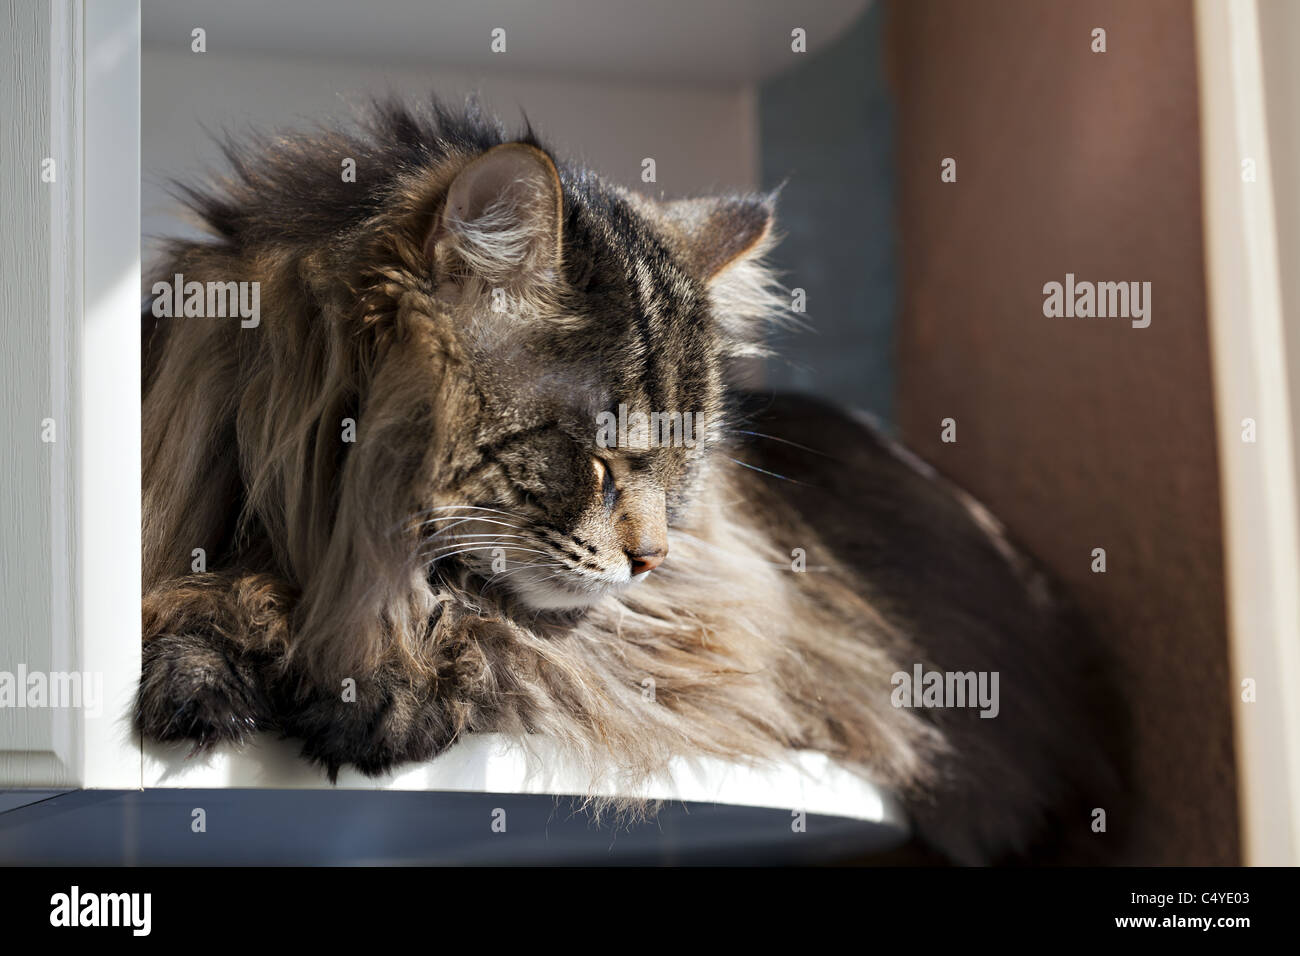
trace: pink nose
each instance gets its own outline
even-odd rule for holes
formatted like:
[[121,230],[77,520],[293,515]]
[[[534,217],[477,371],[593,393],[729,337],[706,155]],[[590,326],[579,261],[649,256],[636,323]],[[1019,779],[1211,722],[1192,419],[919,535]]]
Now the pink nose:
[[634,577],[652,570],[660,565],[666,557],[667,552],[666,548],[637,554],[628,553],[631,564],[631,572]]

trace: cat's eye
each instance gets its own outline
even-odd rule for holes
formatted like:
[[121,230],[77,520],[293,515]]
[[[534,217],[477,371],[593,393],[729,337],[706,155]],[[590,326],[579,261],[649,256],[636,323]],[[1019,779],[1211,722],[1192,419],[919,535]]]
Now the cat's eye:
[[598,484],[606,507],[612,508],[617,498],[617,488],[611,470],[603,459],[593,456],[592,461]]

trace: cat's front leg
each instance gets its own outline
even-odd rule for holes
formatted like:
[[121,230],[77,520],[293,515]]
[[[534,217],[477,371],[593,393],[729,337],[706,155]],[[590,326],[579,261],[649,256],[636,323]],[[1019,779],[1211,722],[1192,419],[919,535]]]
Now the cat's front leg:
[[195,752],[224,743],[243,744],[257,731],[275,728],[276,722],[267,690],[269,676],[282,670],[292,596],[286,585],[268,574],[203,573],[172,580],[150,590],[143,602],[143,660],[134,716],[136,727],[146,738],[161,742],[190,741]]
[[298,660],[272,691],[284,734],[303,740],[302,757],[324,768],[333,782],[344,765],[351,765],[367,775],[378,776],[407,763],[427,761],[439,755],[465,733],[498,727],[500,699],[519,689],[483,679],[490,670],[484,648],[510,645],[509,627],[502,621],[482,618],[476,613],[460,615],[442,610],[428,633],[414,648],[389,647],[379,665],[356,675],[338,674],[329,679],[308,675],[308,662]]

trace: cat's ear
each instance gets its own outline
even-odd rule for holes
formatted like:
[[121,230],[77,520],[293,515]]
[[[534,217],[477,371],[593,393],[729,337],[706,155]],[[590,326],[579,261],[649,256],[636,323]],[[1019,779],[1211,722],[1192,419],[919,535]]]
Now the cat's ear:
[[668,228],[683,265],[705,285],[716,321],[722,330],[722,349],[731,358],[766,355],[765,342],[769,328],[789,317],[773,272],[764,264],[764,256],[775,241],[773,230],[775,194],[763,195],[673,201],[659,204],[658,214]]
[[766,249],[771,235],[774,213],[773,197],[768,195],[677,200],[663,203],[661,207],[664,218],[678,238],[680,255],[691,272],[702,281],[711,283],[731,267],[761,256]]
[[561,264],[563,195],[557,167],[545,152],[526,143],[500,144],[470,162],[452,181],[444,204],[425,242],[425,255],[437,268],[453,257],[491,287],[518,288],[549,281],[558,274]]

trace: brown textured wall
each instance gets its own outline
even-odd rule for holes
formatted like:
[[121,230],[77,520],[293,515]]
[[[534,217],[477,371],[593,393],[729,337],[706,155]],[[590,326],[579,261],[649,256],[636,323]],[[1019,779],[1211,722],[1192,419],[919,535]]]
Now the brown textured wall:
[[[1220,522],[1202,246],[1194,33],[1190,0],[1045,3],[1040,0],[904,0],[891,4],[888,53],[898,106],[902,294],[898,341],[901,437],[999,513],[1015,537],[1055,569],[1122,660],[1134,713],[1139,796],[1124,862],[1230,864],[1238,859]],[[1069,273],[1083,280],[1152,282],[1152,325],[1138,330],[1122,319],[1044,318],[1042,286]],[[940,420],[957,419],[957,443],[940,443]],[[942,158],[957,159],[957,183],[940,182]],[[1089,51],[1094,27],[1107,29],[1107,53]],[[1090,552],[1105,547],[1108,571],[1092,574]]]

